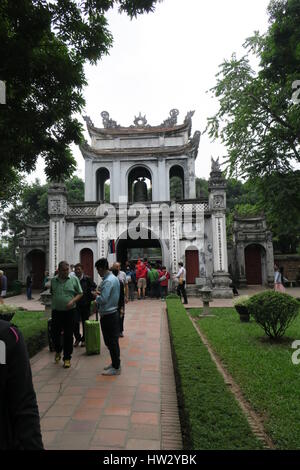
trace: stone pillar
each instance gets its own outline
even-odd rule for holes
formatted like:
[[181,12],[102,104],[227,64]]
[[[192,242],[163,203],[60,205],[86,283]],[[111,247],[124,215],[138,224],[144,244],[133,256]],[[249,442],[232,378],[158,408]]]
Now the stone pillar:
[[179,268],[178,267],[179,258],[178,260],[179,243],[178,222],[176,219],[176,214],[174,214],[174,219],[171,220],[170,227],[170,251],[171,257],[170,264],[171,272],[173,273],[177,273]]
[[158,173],[159,189],[159,193],[157,201],[168,201],[169,199],[169,191],[168,180],[166,170],[166,162],[164,158],[159,156],[158,161]]
[[192,157],[190,157],[188,161],[188,165],[189,173],[188,171],[189,177],[189,198],[192,199],[196,199],[196,185],[195,166],[195,159]]
[[121,175],[120,161],[114,159],[113,163],[111,179],[111,183],[110,187],[111,191],[111,197],[110,199],[112,203],[118,203],[119,201],[121,183],[120,182],[124,175]]
[[269,287],[273,288],[274,286],[274,254],[273,249],[272,234],[269,230],[266,234],[267,245],[266,254],[267,275],[267,283]]
[[49,227],[49,275],[52,277],[60,261],[64,260],[65,256],[65,245],[66,241],[65,226],[66,226],[65,219],[67,212],[67,199],[66,188],[63,183],[54,183],[50,185],[48,192],[48,213],[50,218]]
[[237,243],[236,252],[237,250],[236,256],[236,260],[238,268],[239,278],[239,288],[243,288],[247,287],[246,270],[245,263],[245,247],[243,242],[239,242]]
[[149,166],[152,171],[152,201],[155,202],[161,200],[161,193],[163,180],[160,179],[159,170],[159,166],[156,164],[149,164]]
[[211,212],[212,222],[213,266],[213,298],[232,298],[233,295],[232,290],[229,286],[231,282],[228,271],[227,247],[226,230],[226,182],[223,177],[218,161],[212,161],[212,170],[210,174],[209,187],[209,208]]
[[85,162],[85,182],[86,180],[85,188],[85,201],[96,201],[96,192],[95,194],[96,186],[96,174],[93,175],[93,168],[92,161],[91,159],[86,157]]

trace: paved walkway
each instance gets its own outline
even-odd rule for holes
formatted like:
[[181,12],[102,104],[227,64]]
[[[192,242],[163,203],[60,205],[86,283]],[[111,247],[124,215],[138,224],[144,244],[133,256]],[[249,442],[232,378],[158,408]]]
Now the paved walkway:
[[[239,296],[246,295],[251,296],[259,292],[266,290],[266,288],[262,286],[254,286],[248,286],[248,289],[238,289]],[[211,307],[232,307],[233,305],[234,298],[232,299],[214,299],[210,304]],[[203,306],[201,298],[192,297],[188,299],[188,303],[187,308],[198,308]],[[300,298],[300,287],[293,287],[289,288],[286,288],[286,293],[294,297]]]
[[[101,375],[104,366],[110,363],[109,353],[102,341],[101,348],[101,355],[87,356],[83,347],[74,349],[71,369],[65,370],[62,366],[53,364],[54,354],[45,349],[33,358],[32,363],[33,378],[38,401],[44,445],[48,449],[115,449],[165,449],[164,429],[174,438],[168,442],[168,448],[181,449],[181,436],[177,408],[177,403],[166,416],[164,397],[175,392],[175,381],[164,384],[164,376],[161,372],[165,359],[164,345],[168,336],[165,308],[165,303],[158,301],[135,301],[128,304],[126,313],[124,338],[120,338],[122,375],[114,377],[106,377]],[[170,355],[168,359],[169,370],[173,370]],[[168,420],[165,427],[163,420]]]
[[[136,301],[127,304],[125,323],[125,337],[120,339],[122,370],[122,375],[114,377],[106,377],[101,375],[104,366],[110,363],[109,354],[102,340],[100,356],[86,356],[84,347],[74,349],[71,368],[66,370],[60,365],[54,365],[54,355],[46,348],[31,360],[34,384],[38,401],[44,445],[46,449],[110,450],[133,449],[157,450],[164,449],[181,449],[182,445],[172,361],[170,349],[168,327],[164,302],[154,300]],[[28,301],[24,295],[4,300],[6,303],[22,306],[31,310],[45,310],[39,301],[39,293],[34,293],[34,300]],[[232,306],[232,299],[220,299],[212,301],[212,306]],[[188,307],[203,306],[200,298],[190,298]],[[300,288],[289,288],[286,292],[300,298]],[[239,293],[251,295],[262,289],[254,287]]]

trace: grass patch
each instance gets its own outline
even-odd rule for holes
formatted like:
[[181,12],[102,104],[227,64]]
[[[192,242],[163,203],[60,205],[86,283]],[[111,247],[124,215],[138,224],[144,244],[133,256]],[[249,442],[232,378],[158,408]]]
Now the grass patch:
[[48,344],[47,333],[47,319],[44,312],[28,311],[24,312],[19,310],[14,316],[11,322],[18,327],[21,331],[24,337],[25,342],[29,353],[29,357],[32,357],[44,347]]
[[244,415],[232,394],[228,390],[220,374],[187,315],[182,303],[175,299],[167,299],[168,316],[177,378],[179,401],[184,409],[184,417],[181,416],[183,429],[184,447],[199,450],[261,449],[262,445],[253,434]]
[[[264,419],[266,432],[270,435],[277,449],[300,449],[300,365],[293,365],[291,344],[296,339],[300,339],[300,315],[296,318],[292,325],[287,329],[285,336],[279,343],[270,342],[265,336],[262,330],[253,319],[248,323],[241,323],[235,310],[230,308],[212,308],[215,318],[205,318],[198,321],[200,327],[214,349],[221,358],[225,366],[242,389],[245,396],[256,410]],[[201,309],[191,309],[191,315],[198,315]]]

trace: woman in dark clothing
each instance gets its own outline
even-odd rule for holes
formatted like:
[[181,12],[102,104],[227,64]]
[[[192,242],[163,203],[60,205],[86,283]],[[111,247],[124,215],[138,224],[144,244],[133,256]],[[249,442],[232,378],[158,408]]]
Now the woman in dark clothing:
[[22,335],[19,330],[6,321],[0,320],[0,450],[42,450],[43,446],[40,425],[39,413],[36,399],[36,395],[33,386],[31,369],[28,355],[25,343]]

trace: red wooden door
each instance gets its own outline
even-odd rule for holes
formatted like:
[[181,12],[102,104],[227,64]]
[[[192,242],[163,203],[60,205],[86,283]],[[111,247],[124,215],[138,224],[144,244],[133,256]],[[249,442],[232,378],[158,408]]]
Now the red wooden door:
[[246,279],[248,285],[262,285],[262,274],[261,251],[261,247],[258,245],[248,245],[245,250],[245,259]]
[[186,283],[189,284],[195,284],[195,278],[199,277],[199,254],[198,250],[190,250],[186,251],[186,265],[185,263],[186,271]]
[[80,261],[83,266],[83,272],[88,276],[93,279],[94,277],[94,271],[93,254],[92,250],[91,250],[87,248],[86,249],[82,249],[80,253]]
[[33,273],[33,279],[32,288],[37,289],[41,289],[43,285],[43,282],[45,274],[45,253],[41,251],[35,250],[28,255],[31,259],[31,270]]

